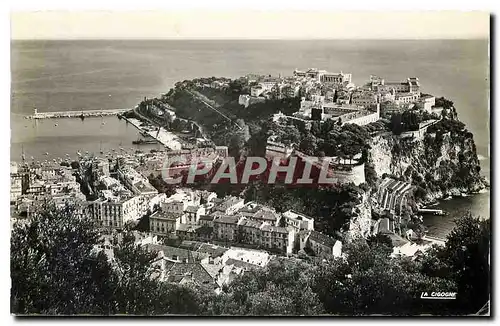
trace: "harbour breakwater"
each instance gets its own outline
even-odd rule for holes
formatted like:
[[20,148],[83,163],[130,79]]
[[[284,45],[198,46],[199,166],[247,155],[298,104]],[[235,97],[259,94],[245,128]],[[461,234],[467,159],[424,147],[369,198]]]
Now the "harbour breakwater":
[[118,115],[130,110],[131,109],[110,109],[88,110],[82,110],[64,111],[44,112],[40,112],[36,109],[34,109],[34,114],[25,116],[26,119],[39,119],[62,118],[71,118],[94,117],[98,117],[114,115]]

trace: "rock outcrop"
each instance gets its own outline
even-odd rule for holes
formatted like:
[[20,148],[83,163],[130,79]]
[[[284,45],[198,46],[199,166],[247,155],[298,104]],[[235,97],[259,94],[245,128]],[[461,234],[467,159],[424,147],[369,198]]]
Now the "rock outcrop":
[[[480,165],[477,155],[473,135],[464,128],[448,127],[444,122],[426,134],[423,139],[404,139],[388,133],[374,137],[370,144],[369,160],[372,165],[377,176],[381,177],[385,174],[391,175],[404,181],[409,182],[416,186],[419,191],[418,197],[424,201],[430,201],[449,195],[455,195],[475,193],[486,187],[484,181],[480,174]],[[457,121],[452,123],[461,123]]]
[[[485,188],[485,181],[480,174],[480,164],[472,134],[457,120],[443,120],[430,128],[423,138],[403,138],[388,132],[375,136],[371,139],[367,162],[372,168],[377,177],[377,186],[382,178],[389,176],[398,180],[407,182],[414,186],[414,194],[412,198],[417,202],[426,203],[449,196],[459,196],[478,192]],[[346,239],[353,239],[357,237],[367,237],[372,234],[372,211],[380,209],[376,205],[373,195],[377,188],[373,188],[363,192],[361,203],[355,208],[349,224],[349,230],[346,235]]]

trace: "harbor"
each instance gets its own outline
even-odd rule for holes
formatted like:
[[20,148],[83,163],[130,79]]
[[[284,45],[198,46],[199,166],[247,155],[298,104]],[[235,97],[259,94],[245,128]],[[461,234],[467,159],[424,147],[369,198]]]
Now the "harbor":
[[130,109],[110,109],[88,110],[81,110],[65,111],[43,112],[38,112],[38,109],[35,108],[33,114],[25,116],[26,119],[41,119],[64,118],[77,118],[96,117],[109,116],[121,114],[129,110]]
[[[122,119],[131,124],[139,130],[141,135],[154,139],[159,143],[171,150],[178,150],[182,149],[182,145],[177,136],[161,127],[153,127],[145,124],[141,121],[137,119],[133,118],[128,118],[122,115]],[[149,143],[149,140],[143,140],[142,143]],[[140,140],[136,140],[135,143],[140,142]]]
[[31,156],[37,161],[66,159],[68,153],[71,160],[78,159],[77,152],[84,153],[88,152],[98,155],[103,151],[103,156],[117,152],[134,154],[137,150],[148,152],[153,149],[159,151],[164,150],[164,145],[158,143],[154,144],[132,144],[138,137],[138,131],[136,127],[113,116],[106,116],[82,120],[62,118],[58,119],[39,119],[27,120],[20,116],[11,117],[12,129],[16,131],[12,136],[10,152],[12,160],[20,160],[24,148],[26,159],[31,161]]

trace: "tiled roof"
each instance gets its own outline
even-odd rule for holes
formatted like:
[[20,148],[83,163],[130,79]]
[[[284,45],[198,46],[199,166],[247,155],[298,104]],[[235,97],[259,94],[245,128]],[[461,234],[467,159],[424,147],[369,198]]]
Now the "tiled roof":
[[139,191],[144,192],[156,192],[156,189],[152,187],[149,183],[143,182],[145,181],[140,180],[140,181],[134,183],[134,187],[136,187]]
[[183,280],[191,281],[201,284],[209,284],[214,282],[214,279],[211,275],[201,264],[197,263],[177,263],[168,271],[167,281],[170,282],[178,283]]
[[239,267],[243,268],[247,270],[249,269],[258,268],[259,266],[254,264],[248,263],[244,261],[237,260],[232,258],[228,258],[225,264],[226,265],[234,265],[235,267]]
[[198,250],[198,252],[206,254],[208,254],[213,258],[217,257],[221,257],[221,256],[230,249],[227,248],[218,246],[204,243]]
[[168,212],[163,212],[159,211],[155,213],[149,218],[158,218],[158,219],[174,221],[181,217],[181,216],[182,215]]
[[278,214],[275,212],[267,208],[264,208],[260,210],[253,216],[253,218],[271,221],[275,221],[278,220]]
[[335,245],[336,242],[337,241],[332,238],[322,233],[315,231],[311,231],[309,237],[309,239],[316,242],[321,244],[325,246],[332,247]]
[[259,228],[261,227],[263,222],[254,221],[249,219],[244,219],[240,224],[240,226],[250,227],[255,228]]
[[203,242],[195,241],[183,240],[179,246],[180,247],[184,249],[186,249],[194,251],[198,250],[204,243]]
[[[192,261],[192,260],[199,261],[203,259],[208,257],[208,254],[204,254],[202,253],[196,252],[181,248],[169,246],[153,244],[145,244],[147,250],[155,252],[163,252],[164,256],[169,259],[182,261],[185,259]],[[173,257],[176,256],[176,259]]]
[[189,213],[196,213],[200,207],[201,206],[190,205],[192,206],[188,206],[185,211]]
[[289,218],[301,221],[304,220],[314,220],[314,218],[305,214],[298,212],[297,212],[293,210],[289,210],[283,214],[284,216]]
[[215,208],[224,210],[232,206],[241,201],[243,201],[243,199],[238,197],[231,196],[226,198],[225,198],[222,203],[221,203]]
[[182,223],[178,225],[177,230],[177,231],[186,232],[196,232],[197,230],[198,229],[202,227],[198,225],[184,224],[183,225]]
[[[253,214],[263,207],[261,206],[263,205],[252,202],[245,204],[245,206],[244,206],[238,210],[238,214],[239,213],[243,215]],[[245,214],[246,213],[248,214]]]
[[232,215],[224,215],[219,218],[214,220],[214,223],[231,224],[237,224],[240,218],[240,216]]
[[200,220],[213,221],[215,218],[215,216],[209,215],[200,215]]
[[216,278],[219,273],[223,268],[223,265],[207,264],[200,264],[207,272],[213,279],[217,279]]

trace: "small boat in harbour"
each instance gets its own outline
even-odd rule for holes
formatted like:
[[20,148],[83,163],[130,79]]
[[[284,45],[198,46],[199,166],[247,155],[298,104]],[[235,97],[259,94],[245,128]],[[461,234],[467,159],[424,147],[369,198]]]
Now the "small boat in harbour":
[[156,140],[152,139],[147,140],[141,139],[137,139],[139,140],[135,140],[131,142],[136,145],[149,144],[156,144],[157,142]]

